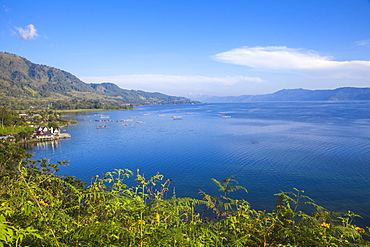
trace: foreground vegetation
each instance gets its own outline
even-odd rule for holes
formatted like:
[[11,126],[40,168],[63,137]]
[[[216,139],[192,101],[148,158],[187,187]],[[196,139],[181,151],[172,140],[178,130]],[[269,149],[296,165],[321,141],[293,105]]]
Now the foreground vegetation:
[[[32,161],[30,156],[15,143],[0,142],[0,246],[370,246],[369,241],[364,240],[370,230],[353,225],[353,219],[358,216],[351,212],[343,213],[330,212],[316,204],[300,190],[294,188],[292,192],[281,192],[277,194],[279,198],[275,209],[271,212],[253,210],[247,201],[233,199],[229,195],[236,190],[246,190],[231,176],[222,181],[213,180],[220,191],[220,195],[211,195],[201,190],[202,199],[184,198],[168,195],[171,181],[159,173],[147,179],[138,169],[135,173],[129,170],[115,170],[93,178],[89,187],[77,179],[69,176],[61,176],[54,174],[66,163],[50,164],[45,160]],[[302,207],[310,206],[313,212],[309,214],[301,211]]]

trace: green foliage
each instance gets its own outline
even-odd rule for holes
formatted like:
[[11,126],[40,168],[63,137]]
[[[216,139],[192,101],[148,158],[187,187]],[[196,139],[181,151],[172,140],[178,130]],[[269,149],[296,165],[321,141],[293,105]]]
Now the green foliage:
[[220,191],[223,191],[225,196],[227,195],[227,193],[233,192],[237,190],[241,189],[247,192],[248,192],[246,188],[242,186],[236,185],[231,185],[231,183],[239,183],[234,179],[233,178],[237,176],[236,175],[232,175],[226,178],[221,182],[213,178],[211,180],[218,186]]
[[0,106],[0,121],[1,125],[0,126],[1,128],[8,127],[16,127],[14,126],[24,125],[25,123],[24,119],[20,118],[12,111],[7,108],[7,106]]
[[16,134],[22,132],[29,134],[34,131],[35,128],[26,126],[8,126],[10,127],[5,127],[1,128],[0,126],[0,135],[9,134]]
[[[0,246],[217,246],[370,246],[369,242],[364,240],[363,236],[368,235],[368,230],[353,225],[353,219],[359,216],[351,212],[343,213],[330,212],[319,206],[301,190],[295,189],[289,192],[281,192],[276,194],[279,198],[275,209],[271,212],[253,210],[247,201],[229,198],[229,194],[237,189],[247,190],[242,186],[230,184],[238,182],[231,176],[221,182],[213,180],[223,194],[214,196],[202,191],[203,199],[183,198],[168,195],[170,188],[171,179],[165,179],[163,175],[158,173],[146,178],[138,169],[135,173],[126,169],[117,169],[99,176],[94,177],[88,186],[76,178],[68,176],[61,176],[54,174],[67,163],[49,164],[46,159],[35,161],[29,160],[30,155],[12,143],[0,143]],[[311,215],[300,209],[311,206]]]
[[50,104],[53,109],[60,110],[66,110],[85,109],[97,109],[118,110],[128,110],[132,109],[132,105],[121,102],[112,102],[90,99],[71,99],[73,100],[55,101],[50,101]]

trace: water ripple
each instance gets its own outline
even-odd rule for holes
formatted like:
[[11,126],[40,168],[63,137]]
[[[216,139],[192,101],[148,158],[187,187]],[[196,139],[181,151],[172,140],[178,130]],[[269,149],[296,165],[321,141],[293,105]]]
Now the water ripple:
[[[76,176],[88,182],[92,176],[118,168],[140,169],[147,177],[159,172],[173,179],[173,184],[179,196],[198,196],[199,188],[213,194],[219,193],[209,178],[223,179],[233,174],[237,175],[239,183],[248,188],[249,193],[236,193],[235,195],[248,199],[256,207],[266,208],[274,206],[274,199],[272,195],[280,190],[290,190],[293,186],[304,190],[321,205],[340,211],[352,210],[364,217],[364,221],[370,221],[369,203],[370,193],[370,121],[363,116],[370,116],[370,103],[338,103],[302,102],[295,104],[287,103],[256,102],[243,104],[218,104],[183,106],[156,106],[142,107],[138,110],[106,113],[113,121],[103,122],[109,129],[97,129],[99,116],[89,115],[75,117],[80,122],[76,125],[72,125],[66,129],[73,137],[69,140],[63,140],[56,146],[34,147],[36,158],[49,157],[53,163],[59,160],[70,160],[70,166],[62,169],[63,173]],[[130,126],[124,126],[122,122],[115,122],[130,117],[135,117]],[[173,120],[172,116],[181,116],[181,120]],[[231,117],[226,118],[220,117],[220,112]]]

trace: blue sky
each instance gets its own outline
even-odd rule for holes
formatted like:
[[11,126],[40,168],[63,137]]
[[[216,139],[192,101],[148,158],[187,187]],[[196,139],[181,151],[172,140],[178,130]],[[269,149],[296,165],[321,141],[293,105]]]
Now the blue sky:
[[214,95],[223,96],[265,94],[285,88],[328,89],[347,86],[370,87],[370,0],[185,0],[160,0],[82,1],[0,0],[0,51],[16,54],[38,64],[42,64],[68,71],[88,83],[113,82],[122,88],[149,91],[194,98],[200,95]]

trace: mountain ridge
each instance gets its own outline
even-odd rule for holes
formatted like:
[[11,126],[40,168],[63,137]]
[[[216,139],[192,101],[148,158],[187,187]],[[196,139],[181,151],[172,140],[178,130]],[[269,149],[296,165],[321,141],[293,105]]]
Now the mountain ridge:
[[183,97],[171,96],[155,92],[154,93],[137,90],[129,90],[120,88],[115,84],[106,82],[98,84],[89,84],[84,82],[69,72],[49,66],[36,64],[22,57],[10,53],[0,52],[0,105],[7,105],[13,108],[23,108],[36,105],[48,105],[52,104],[67,108],[78,107],[67,102],[77,101],[90,107],[101,107],[110,109],[119,108],[125,108],[128,104],[135,105],[174,104],[182,104],[197,103],[197,102]]
[[339,87],[341,88],[322,90],[312,90],[299,88],[297,89],[283,89],[270,94],[258,95],[251,95],[229,96],[214,96],[206,97],[202,99],[203,102],[212,103],[238,103],[256,101],[340,101],[363,100],[370,100],[370,88],[366,87],[365,88],[351,87]]

